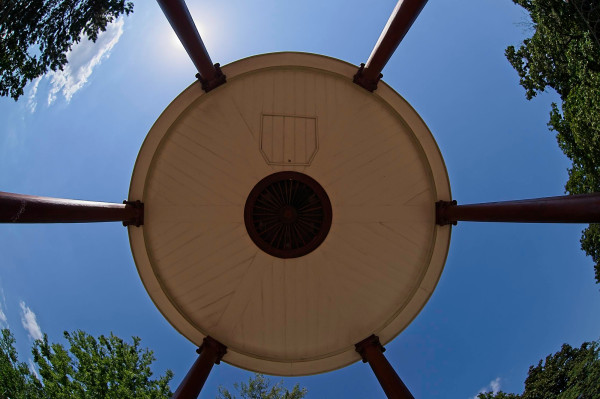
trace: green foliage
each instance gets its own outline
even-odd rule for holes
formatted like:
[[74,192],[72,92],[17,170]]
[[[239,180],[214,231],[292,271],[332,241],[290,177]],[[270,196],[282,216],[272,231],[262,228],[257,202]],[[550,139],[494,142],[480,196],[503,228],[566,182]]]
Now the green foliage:
[[0,340],[0,398],[10,398],[15,399],[34,398],[41,397],[42,387],[40,383],[37,379],[30,371],[26,364],[18,361],[18,355],[14,346],[15,342],[14,338],[8,329],[2,329]]
[[127,15],[133,11],[133,4],[124,0],[1,0],[0,5],[0,96],[10,96],[16,100],[23,94],[23,89],[27,83],[51,70],[62,70],[67,61],[66,53],[72,48],[73,44],[80,41],[82,34],[95,42],[100,31],[104,31],[107,25],[122,14]]
[[[247,384],[243,382],[241,384],[235,383],[234,387],[239,394],[241,399],[301,399],[305,397],[307,393],[307,388],[300,388],[299,384],[296,384],[291,391],[283,387],[283,382],[281,381],[272,386],[270,381],[261,374],[256,373],[254,377],[250,377]],[[217,399],[234,399],[237,397],[230,393],[227,389],[220,385]]]
[[102,335],[97,339],[81,331],[77,331],[71,334],[64,332],[69,345],[68,349],[57,343],[50,344],[46,336],[34,343],[32,351],[35,362],[39,369],[40,380],[33,375],[26,364],[18,362],[13,337],[8,329],[3,329],[0,344],[0,398],[46,398],[50,399],[73,398],[141,398],[145,399],[168,398],[172,395],[168,384],[173,375],[170,370],[157,379],[152,379],[151,364],[155,360],[151,351],[140,347],[140,339],[134,336],[132,345],[111,334],[108,338]]
[[150,366],[154,359],[152,352],[139,346],[140,341],[139,337],[133,337],[133,344],[129,344],[112,334],[108,338],[102,335],[97,339],[82,331],[77,331],[72,334],[64,333],[70,346],[68,350],[60,344],[48,344],[47,336],[35,342],[33,350],[34,360],[38,367],[47,398],[133,398],[168,398],[171,394],[168,384],[173,372],[167,371],[165,376],[153,381]]
[[[600,3],[596,0],[512,0],[530,12],[534,34],[524,41],[518,49],[510,45],[506,50],[506,56],[519,75],[521,85],[526,89],[526,96],[529,100],[548,87],[554,89],[560,96],[562,103],[560,107],[553,103],[548,126],[554,131],[560,148],[573,161],[565,191],[571,194],[600,192]],[[581,241],[582,249],[595,261],[596,281],[600,284],[600,231],[597,226],[592,225],[583,232]]]
[[523,394],[519,395],[500,392],[494,395],[490,392],[478,395],[478,399],[600,399],[600,341],[583,343],[580,348],[574,348],[567,344],[563,345],[561,350],[553,355],[546,356],[545,361],[540,360],[537,366],[531,366],[525,381],[525,388]]
[[494,394],[491,392],[481,393],[478,395],[478,399],[519,399],[522,397],[519,395],[515,394],[505,393],[501,391],[497,392],[499,393]]

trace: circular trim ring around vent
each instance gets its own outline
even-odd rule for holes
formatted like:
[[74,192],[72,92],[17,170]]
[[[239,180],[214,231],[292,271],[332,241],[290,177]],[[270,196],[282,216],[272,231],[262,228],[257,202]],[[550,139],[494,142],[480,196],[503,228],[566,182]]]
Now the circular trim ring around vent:
[[332,221],[332,211],[330,201],[325,191],[317,181],[307,175],[297,172],[285,171],[272,174],[259,181],[251,191],[247,199],[244,210],[244,219],[246,228],[251,239],[263,251],[273,256],[281,258],[294,258],[303,256],[315,250],[325,239],[330,229]]

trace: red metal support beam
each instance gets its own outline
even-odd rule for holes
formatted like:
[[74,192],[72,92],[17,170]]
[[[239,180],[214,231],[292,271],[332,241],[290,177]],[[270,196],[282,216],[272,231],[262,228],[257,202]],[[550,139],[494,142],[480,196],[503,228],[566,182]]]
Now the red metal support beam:
[[74,223],[97,222],[110,222],[121,221],[125,226],[130,225],[139,226],[143,224],[143,205],[140,201],[130,202],[125,200],[123,204],[64,199],[0,192],[0,223]]
[[207,92],[226,82],[226,77],[221,71],[218,63],[213,64],[184,0],[157,0],[159,5],[199,73],[195,76],[200,80],[203,90]]
[[414,399],[414,397],[402,381],[384,355],[385,348],[381,344],[377,336],[372,335],[355,345],[356,351],[361,355],[363,362],[368,362],[386,395],[390,399]]
[[190,369],[172,397],[172,399],[196,399],[204,385],[214,364],[219,364],[226,351],[226,347],[217,341],[210,337],[206,337],[197,352],[199,356]]
[[354,78],[354,82],[371,92],[376,90],[378,83],[382,76],[381,72],[416,19],[427,2],[427,0],[399,0],[368,60],[366,64],[362,64]]
[[600,223],[600,193],[593,193],[522,200],[465,205],[457,205],[456,201],[441,201],[436,204],[436,223],[440,225],[455,224],[459,221],[498,222],[543,223]]

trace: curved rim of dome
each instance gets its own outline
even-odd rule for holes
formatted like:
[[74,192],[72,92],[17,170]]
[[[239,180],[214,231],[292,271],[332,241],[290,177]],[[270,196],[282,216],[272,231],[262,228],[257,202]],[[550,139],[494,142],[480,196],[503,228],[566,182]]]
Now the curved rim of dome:
[[[202,96],[218,95],[219,87],[206,94],[199,83],[195,81],[174,99],[159,116],[147,135],[141,147],[133,170],[128,199],[144,201],[146,181],[156,152],[169,129],[188,108]],[[434,242],[429,264],[419,286],[405,306],[397,311],[381,329],[372,332],[378,336],[384,346],[406,328],[425,306],[433,292],[443,271],[450,244],[451,227],[435,225]],[[442,155],[432,134],[419,115],[406,100],[384,82],[380,81],[377,90],[372,94],[385,103],[406,123],[419,144],[428,162],[435,191],[435,200],[451,201],[450,183]],[[128,232],[134,261],[144,287],[157,308],[172,326],[196,345],[200,345],[205,336],[193,322],[189,320],[167,294],[160,280],[156,275],[147,250],[143,227],[128,226]],[[276,375],[288,376],[317,374],[341,368],[360,360],[360,356],[352,348],[301,361],[283,361],[244,352],[230,347],[223,361],[241,368]],[[334,58],[316,54],[293,52],[283,52],[258,55],[242,59],[221,67],[229,82],[248,73],[270,68],[293,67],[314,69],[339,76],[351,82],[357,69],[354,65]]]

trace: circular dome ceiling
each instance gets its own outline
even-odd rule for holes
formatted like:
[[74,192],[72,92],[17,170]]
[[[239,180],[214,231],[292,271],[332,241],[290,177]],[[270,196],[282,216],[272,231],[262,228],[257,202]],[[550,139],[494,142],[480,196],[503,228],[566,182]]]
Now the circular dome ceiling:
[[167,108],[152,127],[142,147],[133,172],[129,199],[145,202],[145,222],[141,228],[129,228],[131,246],[139,274],[153,302],[174,327],[198,346],[207,334],[229,348],[223,360],[243,368],[276,375],[307,375],[340,368],[361,359],[353,345],[375,333],[384,345],[404,329],[425,305],[440,277],[449,246],[450,227],[435,224],[435,201],[451,199],[449,182],[441,154],[427,127],[406,101],[382,81],[374,94],[351,82],[357,67],[328,57],[298,53],[276,53],[247,58],[222,67],[228,82],[206,94],[196,82],[182,92]]

